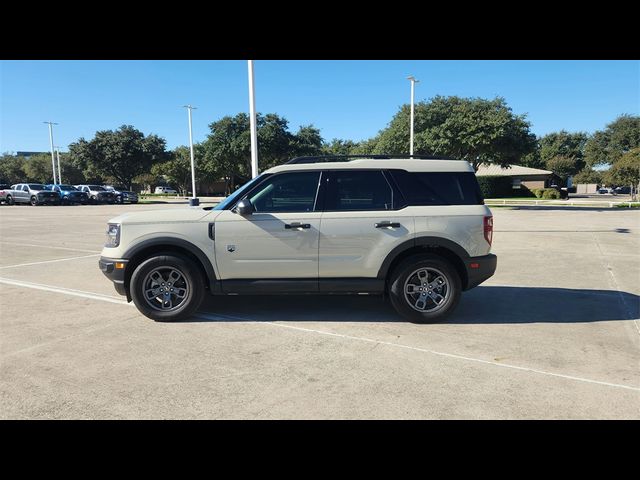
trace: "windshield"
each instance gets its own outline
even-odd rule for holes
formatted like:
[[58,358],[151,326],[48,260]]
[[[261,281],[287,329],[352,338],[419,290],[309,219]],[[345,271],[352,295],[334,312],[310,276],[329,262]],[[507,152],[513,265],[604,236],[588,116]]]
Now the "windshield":
[[222,210],[226,209],[229,205],[233,204],[237,198],[241,198],[244,193],[246,192],[256,184],[264,179],[268,175],[261,174],[250,181],[241,187],[230,195],[220,203],[211,210]]
[[90,190],[95,191],[105,191],[105,189],[101,186],[91,185],[89,186]]
[[28,184],[28,185],[31,190],[45,190],[45,188],[43,184]]
[[79,190],[75,187],[71,185],[60,185],[59,188],[64,191],[76,191]]

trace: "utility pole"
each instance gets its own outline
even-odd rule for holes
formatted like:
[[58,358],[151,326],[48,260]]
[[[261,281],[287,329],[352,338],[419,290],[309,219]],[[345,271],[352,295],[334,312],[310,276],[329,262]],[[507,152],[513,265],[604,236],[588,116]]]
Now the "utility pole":
[[190,144],[191,173],[192,179],[192,197],[189,201],[189,206],[199,206],[199,200],[196,196],[195,169],[194,151],[192,131],[192,110],[197,108],[190,105],[190,104],[184,106],[188,111],[189,138]]
[[411,81],[411,90],[410,113],[410,156],[413,156],[414,150],[414,94],[415,84],[420,82],[413,77],[414,76],[410,76],[406,78]]
[[55,123],[50,121],[48,122],[42,122],[49,125],[49,132],[50,142],[51,154],[52,164],[53,176],[53,180],[54,184],[58,183],[56,180],[56,176],[55,159],[54,155],[53,136],[53,130],[52,126],[54,125],[58,125],[58,123]]
[[248,60],[249,93],[250,121],[251,152],[252,178],[258,177],[258,162],[257,139],[256,113],[255,108],[255,98],[254,79],[253,60]]
[[58,168],[58,183],[61,184],[62,184],[61,177],[61,169],[59,151],[59,146],[56,146],[55,149],[56,149],[56,153]]

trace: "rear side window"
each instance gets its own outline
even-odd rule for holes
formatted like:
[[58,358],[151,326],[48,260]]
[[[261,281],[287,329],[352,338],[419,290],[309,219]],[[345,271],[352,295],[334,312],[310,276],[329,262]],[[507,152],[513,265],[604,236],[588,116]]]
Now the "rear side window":
[[393,209],[393,191],[381,171],[362,171],[331,171],[325,207],[325,211],[358,211],[389,210]]
[[414,206],[425,205],[472,205],[483,204],[483,198],[474,172],[409,172],[402,170],[390,170],[389,172],[401,191],[408,205]]

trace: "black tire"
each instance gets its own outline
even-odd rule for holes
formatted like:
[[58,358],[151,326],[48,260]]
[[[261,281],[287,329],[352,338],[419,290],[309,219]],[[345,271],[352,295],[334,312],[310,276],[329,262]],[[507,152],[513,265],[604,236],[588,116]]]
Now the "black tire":
[[14,205],[15,202],[14,201],[13,197],[10,195],[9,194],[6,198],[6,201],[7,205]]
[[32,206],[36,206],[40,204],[39,203],[36,196],[32,196],[30,199],[30,203]]
[[[451,263],[445,259],[435,254],[422,254],[409,257],[396,266],[390,276],[389,281],[389,295],[393,306],[398,313],[410,321],[416,323],[434,323],[445,319],[456,307],[460,299],[462,289],[460,276]],[[435,277],[430,281],[435,281],[439,275],[433,272],[440,272],[446,281],[445,287],[439,287],[432,292],[443,298],[442,304],[437,304],[435,300],[431,300],[427,291],[416,290],[416,293],[405,294],[406,283],[414,283],[410,280],[421,278],[415,273],[421,269],[427,269]],[[416,306],[421,306],[426,308],[419,312]],[[429,280],[424,280],[423,286],[430,284]],[[409,303],[409,298],[413,300],[414,306]],[[417,287],[424,288],[419,281]],[[426,299],[419,300],[423,294]]]
[[138,202],[136,199],[135,201],[131,201],[131,204],[137,204]]
[[[185,319],[193,315],[200,306],[204,297],[205,290],[204,285],[205,280],[196,264],[191,260],[179,254],[169,253],[167,254],[159,254],[149,258],[140,264],[133,273],[130,283],[130,291],[133,302],[142,314],[158,322],[173,322]],[[160,294],[151,298],[147,301],[144,294],[145,282],[149,281],[148,276],[155,270],[160,268],[175,269],[181,273],[186,283],[186,293],[184,298],[178,306],[168,311],[160,310],[160,304],[157,300]]]
[[89,200],[90,205],[91,204],[95,204],[93,205],[97,204],[97,198],[95,196],[91,196]]

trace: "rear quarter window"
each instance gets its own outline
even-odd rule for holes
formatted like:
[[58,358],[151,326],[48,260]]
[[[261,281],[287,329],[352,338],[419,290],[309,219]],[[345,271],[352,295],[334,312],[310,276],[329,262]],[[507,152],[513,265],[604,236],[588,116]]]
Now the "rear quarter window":
[[485,203],[477,181],[474,172],[409,172],[402,170],[390,170],[389,172],[405,199],[407,204],[411,206],[438,205],[477,205]]

